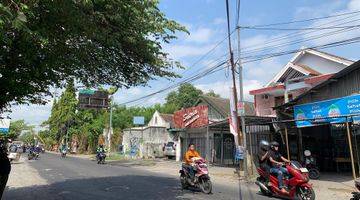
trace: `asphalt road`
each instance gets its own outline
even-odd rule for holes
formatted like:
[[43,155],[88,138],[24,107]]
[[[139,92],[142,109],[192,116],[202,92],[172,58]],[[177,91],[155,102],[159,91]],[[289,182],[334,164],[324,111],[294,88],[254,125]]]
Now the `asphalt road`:
[[[58,155],[46,153],[41,155],[40,159],[35,161],[30,161],[30,165],[38,171],[41,177],[45,178],[49,184],[44,186],[35,186],[8,190],[2,199],[17,200],[95,200],[103,199],[150,200],[163,200],[178,199],[199,200],[204,199],[215,200],[260,200],[269,198],[262,196],[255,191],[250,189],[246,184],[241,183],[241,198],[240,195],[239,184],[213,183],[213,194],[207,195],[198,191],[182,190],[177,175],[168,176],[163,174],[155,173],[127,167],[108,165],[99,165],[92,161],[84,159],[70,157],[62,158]],[[25,179],[22,181],[30,181]]]

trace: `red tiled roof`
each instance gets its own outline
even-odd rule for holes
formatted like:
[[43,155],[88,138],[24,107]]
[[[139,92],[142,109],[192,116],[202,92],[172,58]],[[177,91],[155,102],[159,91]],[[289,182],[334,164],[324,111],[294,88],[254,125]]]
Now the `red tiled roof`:
[[269,91],[281,89],[285,89],[285,86],[283,85],[275,85],[277,86],[272,86],[259,89],[249,91],[250,95],[254,95],[263,93]]
[[330,78],[335,74],[324,74],[326,75],[321,75],[307,78],[303,81],[307,84],[312,84],[317,83],[328,80]]

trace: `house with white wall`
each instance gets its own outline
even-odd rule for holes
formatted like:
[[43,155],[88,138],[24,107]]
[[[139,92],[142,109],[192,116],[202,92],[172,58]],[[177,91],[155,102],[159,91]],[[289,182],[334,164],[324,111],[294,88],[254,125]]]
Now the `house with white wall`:
[[306,92],[315,86],[331,78],[336,73],[351,65],[354,61],[314,49],[304,49],[296,54],[276,75],[272,80],[267,83],[264,87],[250,91],[250,94],[254,96],[255,111],[257,116],[267,116],[276,117],[276,113],[273,108],[288,102],[289,101]]
[[123,130],[123,141],[122,143],[124,152],[134,157],[146,158],[153,157],[163,157],[163,148],[165,143],[172,141],[177,141],[177,138],[174,139],[172,134],[169,133],[168,129],[172,127],[173,121],[173,115],[169,114],[163,114],[155,111],[152,117],[147,126],[141,127],[135,127]]

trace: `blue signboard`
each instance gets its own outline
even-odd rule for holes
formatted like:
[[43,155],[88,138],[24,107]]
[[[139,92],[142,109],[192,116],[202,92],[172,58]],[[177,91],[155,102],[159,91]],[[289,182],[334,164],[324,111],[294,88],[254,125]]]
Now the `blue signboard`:
[[145,124],[145,120],[143,116],[134,116],[133,120],[133,124],[136,125],[144,125]]
[[341,98],[333,99],[325,101],[318,102],[294,106],[294,119],[295,117],[297,127],[303,127],[312,126],[324,123],[342,123],[346,122],[346,116],[353,116],[348,120],[352,119],[355,121],[360,121],[360,95],[351,95],[353,96],[348,96]]

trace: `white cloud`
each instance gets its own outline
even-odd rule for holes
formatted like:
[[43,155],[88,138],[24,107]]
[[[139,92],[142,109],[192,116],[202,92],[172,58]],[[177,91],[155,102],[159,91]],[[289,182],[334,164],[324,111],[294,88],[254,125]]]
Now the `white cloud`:
[[34,125],[40,125],[43,121],[47,120],[50,115],[51,111],[52,103],[49,103],[45,105],[24,105],[12,106],[11,109],[12,112],[8,114],[12,119],[13,121],[23,119],[28,123]]
[[213,24],[216,25],[221,25],[226,23],[226,19],[225,18],[217,17],[219,18],[215,18],[213,21]]
[[348,6],[347,6],[349,10],[353,11],[357,11],[360,10],[360,0],[351,0],[348,4]]
[[[227,80],[228,81],[219,81],[211,83],[197,84],[194,86],[199,89],[200,89],[205,92],[210,92],[208,91],[212,90],[217,94],[224,98],[229,98],[230,96],[230,87],[232,87],[232,82]],[[244,83],[244,99],[247,101],[253,101],[253,96],[249,94],[249,91],[255,89],[257,89],[261,87],[261,83],[257,80],[245,80]],[[237,85],[237,90],[239,90],[238,86]]]
[[169,53],[171,58],[178,60],[181,58],[203,55],[204,54],[211,49],[212,46],[210,45],[204,45],[200,46],[196,45],[171,45],[166,48],[167,50],[165,51]]
[[187,36],[185,40],[186,42],[203,43],[209,42],[210,39],[213,35],[213,31],[211,29],[207,28],[200,27],[195,30],[190,30],[190,35]]

